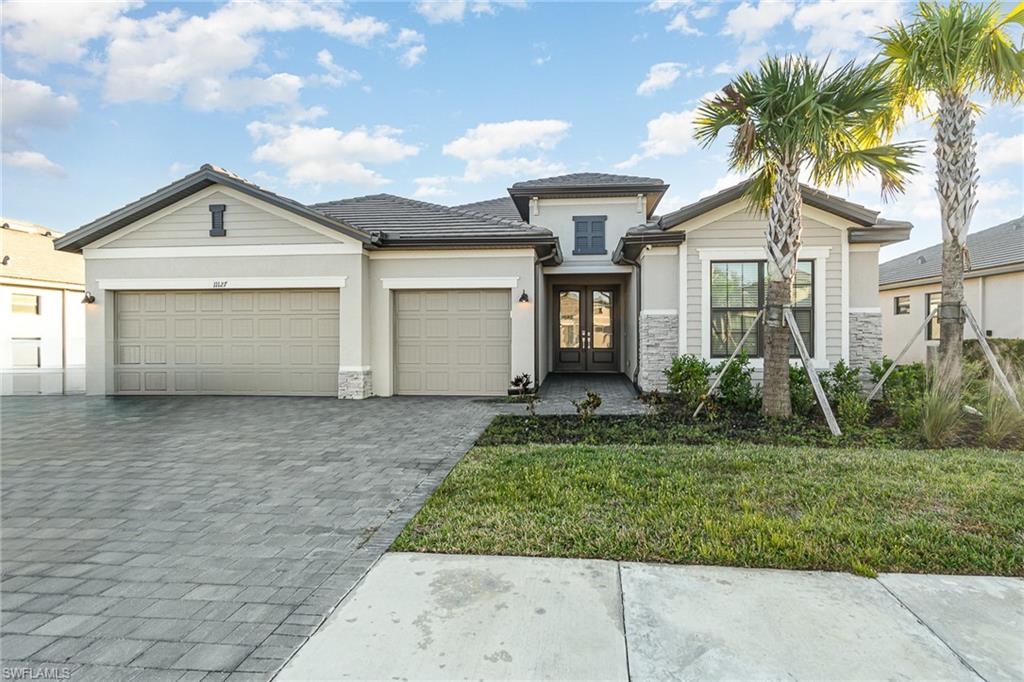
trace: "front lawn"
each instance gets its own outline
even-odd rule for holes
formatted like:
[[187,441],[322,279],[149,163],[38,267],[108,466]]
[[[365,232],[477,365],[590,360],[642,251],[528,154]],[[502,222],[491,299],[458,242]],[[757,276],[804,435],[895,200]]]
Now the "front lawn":
[[860,448],[779,447],[751,444],[707,446],[555,445],[508,445],[475,448],[457,466],[399,537],[392,549],[407,551],[595,558],[699,564],[850,571],[866,575],[886,571],[1024,576],[1024,457],[1020,452],[973,449],[933,451]]

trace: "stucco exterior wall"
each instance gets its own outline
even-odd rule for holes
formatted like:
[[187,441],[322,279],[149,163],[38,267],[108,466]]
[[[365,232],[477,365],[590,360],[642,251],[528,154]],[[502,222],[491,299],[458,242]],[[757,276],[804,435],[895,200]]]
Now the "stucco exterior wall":
[[[612,252],[627,229],[645,223],[645,202],[633,197],[610,197],[605,198],[555,199],[541,199],[537,202],[538,210],[536,215],[530,212],[529,223],[550,229],[560,240],[564,261],[562,268],[585,265],[610,264]],[[589,216],[606,215],[605,237],[606,255],[574,255],[575,231],[574,216]]]
[[[997,338],[1024,338],[1024,271],[967,278],[964,285],[964,299],[987,335]],[[941,293],[941,282],[881,290],[878,295],[882,318],[883,338],[883,351],[886,356],[895,358],[922,323],[927,312],[926,303],[927,293]],[[901,363],[925,362],[929,357],[929,348],[938,348],[938,340],[928,340],[923,332],[913,343]],[[899,296],[910,296],[910,314],[895,315],[894,299]],[[964,330],[964,337],[969,339],[977,337],[968,323]]]

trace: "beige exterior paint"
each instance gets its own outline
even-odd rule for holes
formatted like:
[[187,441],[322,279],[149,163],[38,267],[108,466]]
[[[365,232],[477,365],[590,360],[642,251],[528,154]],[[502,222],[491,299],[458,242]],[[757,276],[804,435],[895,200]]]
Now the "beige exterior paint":
[[[529,223],[549,229],[559,238],[564,260],[559,270],[611,265],[611,255],[620,239],[628,229],[644,223],[646,219],[645,200],[634,197],[608,197],[610,198],[540,199],[531,206]],[[605,230],[605,245],[607,253],[602,255],[577,255],[573,253],[575,238],[574,216],[590,216],[607,215]]]
[[395,348],[395,393],[410,395],[504,395],[508,390],[510,372],[510,289],[430,289],[426,290],[402,289],[393,292]]
[[[533,300],[535,256],[532,248],[492,250],[409,251],[366,252],[357,241],[225,188],[211,187],[94,243],[86,251],[86,286],[97,298],[87,309],[88,393],[105,394],[117,391],[116,375],[115,292],[146,290],[294,290],[331,288],[337,292],[339,329],[335,368],[338,375],[365,375],[370,394],[390,396],[394,391],[394,311],[392,282],[415,279],[415,286],[396,285],[400,288],[437,288],[480,289],[480,281],[500,277],[508,295],[509,339],[508,376],[524,372],[534,374],[533,304],[517,303],[519,293],[525,289]],[[226,237],[209,237],[210,203],[225,203]]]
[[203,290],[199,291],[117,291],[114,298],[116,338],[115,342],[114,389],[119,394],[338,395],[339,289]]
[[[964,285],[964,300],[971,309],[985,333],[996,338],[1024,338],[1024,270],[1018,272],[968,277]],[[941,282],[931,282],[914,286],[887,287],[878,294],[883,324],[883,349],[886,356],[895,358],[921,325],[927,312],[926,294],[941,292]],[[938,340],[928,340],[923,332],[913,343],[901,363],[925,362],[938,346]],[[894,315],[894,299],[898,296],[910,296],[910,313],[905,315]],[[969,323],[964,330],[965,339],[977,338]]]

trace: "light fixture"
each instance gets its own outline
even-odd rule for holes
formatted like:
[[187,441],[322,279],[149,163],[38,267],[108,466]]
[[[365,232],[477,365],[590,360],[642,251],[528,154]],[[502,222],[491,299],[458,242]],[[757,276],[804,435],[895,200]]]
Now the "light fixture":
[[95,302],[95,296],[88,291],[85,291],[82,301],[83,304],[91,304]]
[[530,299],[528,295],[525,291],[525,288],[522,292],[521,296],[519,298],[519,302],[522,303],[529,303]]

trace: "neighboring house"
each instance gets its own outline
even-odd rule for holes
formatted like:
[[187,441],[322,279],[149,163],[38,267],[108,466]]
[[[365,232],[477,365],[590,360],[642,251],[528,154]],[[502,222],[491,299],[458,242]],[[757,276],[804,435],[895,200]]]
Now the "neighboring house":
[[[1024,338],[1024,216],[1014,220],[968,235],[967,240],[968,265],[965,271],[964,298],[986,336],[1000,338]],[[885,355],[895,358],[923,323],[925,316],[941,302],[941,277],[942,245],[938,244],[884,263],[880,266],[879,297],[883,314],[883,348]],[[936,317],[915,341],[900,363],[908,363],[927,360],[939,342],[939,324]],[[968,323],[964,330],[965,338],[977,338],[973,330]]]
[[[224,170],[208,166],[58,239],[57,248],[85,255],[87,288],[96,299],[87,309],[88,389],[91,394],[198,393],[333,395],[348,398],[402,394],[504,394],[512,377],[526,372],[542,382],[549,372],[621,372],[646,389],[664,387],[662,371],[676,353],[695,353],[713,360],[729,353],[760,305],[765,218],[747,210],[742,184],[660,217],[653,214],[669,186],[657,178],[585,173],[515,183],[502,198],[452,208],[383,194],[306,206],[260,188]],[[881,316],[877,306],[878,246],[907,238],[911,225],[880,220],[876,212],[808,188],[804,190],[805,233],[796,312],[818,366],[826,367],[843,358],[861,366],[881,355]],[[759,334],[751,335],[750,355],[759,356]]]
[[46,394],[79,393],[85,391],[85,307],[82,302],[84,287],[84,262],[80,255],[55,251],[53,242],[60,234],[38,225],[4,218],[0,218],[0,334],[0,394]]

